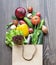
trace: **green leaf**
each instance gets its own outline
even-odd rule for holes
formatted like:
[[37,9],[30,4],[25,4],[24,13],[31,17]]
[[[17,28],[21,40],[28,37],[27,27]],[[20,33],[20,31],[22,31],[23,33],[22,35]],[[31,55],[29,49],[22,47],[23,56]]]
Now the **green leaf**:
[[36,28],[32,36],[32,44],[37,44],[38,37],[40,34],[41,30],[38,30]]
[[14,20],[17,20],[16,16],[12,16],[13,21]]
[[10,31],[6,32],[6,38],[5,43],[11,47],[14,45],[13,40],[12,42],[12,37],[18,35],[22,35],[24,34],[20,31],[16,30],[8,30]]
[[36,12],[34,10],[32,13],[32,16],[35,16],[36,14]]

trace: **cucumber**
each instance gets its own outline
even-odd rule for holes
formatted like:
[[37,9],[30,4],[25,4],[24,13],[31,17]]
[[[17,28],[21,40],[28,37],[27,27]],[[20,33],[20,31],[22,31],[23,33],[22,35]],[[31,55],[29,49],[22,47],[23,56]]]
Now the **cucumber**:
[[37,44],[38,36],[40,35],[40,31],[42,30],[38,30],[36,28],[32,36],[32,44]]
[[31,19],[29,19],[26,17],[24,17],[24,21],[28,24],[29,27],[33,28],[33,26],[30,20]]
[[43,35],[44,35],[42,31],[41,32],[39,36],[37,44],[43,44]]

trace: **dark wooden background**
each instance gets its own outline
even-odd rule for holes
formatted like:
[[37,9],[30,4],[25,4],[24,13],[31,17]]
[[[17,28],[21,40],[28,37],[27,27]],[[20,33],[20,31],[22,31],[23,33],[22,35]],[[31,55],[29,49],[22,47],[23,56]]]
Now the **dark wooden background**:
[[44,65],[56,65],[56,0],[0,0],[0,65],[12,65],[12,50],[8,47],[6,46],[4,40],[5,42],[5,36],[6,28],[6,24],[8,24],[11,20],[11,16],[14,15],[14,12],[16,8],[20,6],[26,8],[29,6],[32,6],[33,7],[35,11],[40,11],[42,16],[45,20],[46,24],[47,27],[48,25],[48,35],[44,37],[44,55],[43,53],[44,59]]

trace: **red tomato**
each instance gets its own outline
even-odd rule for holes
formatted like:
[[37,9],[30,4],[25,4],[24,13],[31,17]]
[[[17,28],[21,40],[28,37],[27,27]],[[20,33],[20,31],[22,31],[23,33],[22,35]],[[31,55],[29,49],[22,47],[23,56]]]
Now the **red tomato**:
[[32,13],[33,9],[32,7],[28,7],[28,12],[31,13]]
[[40,22],[40,17],[38,16],[33,16],[31,20],[32,24],[35,25],[39,24]]

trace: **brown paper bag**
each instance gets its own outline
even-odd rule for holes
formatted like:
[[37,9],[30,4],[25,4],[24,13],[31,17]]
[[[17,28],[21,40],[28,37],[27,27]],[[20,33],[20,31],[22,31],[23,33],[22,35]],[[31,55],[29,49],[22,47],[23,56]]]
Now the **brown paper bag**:
[[[27,60],[23,59],[22,54],[22,45],[17,45],[19,46],[13,46],[12,51],[12,65],[43,65],[43,45],[36,45],[37,49],[37,51],[34,57],[31,61],[25,61]],[[34,53],[34,48],[35,50],[34,45],[24,45],[24,54],[25,58],[29,58],[27,59],[31,58],[32,54]]]

